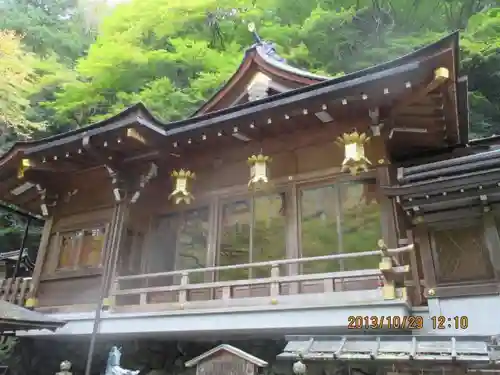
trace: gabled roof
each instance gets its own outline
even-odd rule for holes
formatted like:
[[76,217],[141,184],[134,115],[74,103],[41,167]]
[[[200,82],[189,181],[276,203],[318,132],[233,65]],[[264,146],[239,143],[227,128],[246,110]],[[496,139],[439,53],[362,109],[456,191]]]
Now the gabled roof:
[[[233,105],[234,99],[244,92],[248,83],[257,72],[263,73],[271,77],[284,82],[287,89],[293,89],[309,85],[331,79],[333,77],[318,75],[302,69],[292,66],[282,57],[277,53],[274,42],[261,39],[257,33],[253,31],[255,42],[251,47],[246,50],[242,62],[235,72],[213,96],[198,109],[194,112],[193,116],[229,107]],[[278,90],[282,92],[285,90]]]
[[226,344],[222,344],[190,360],[185,363],[185,367],[192,367],[197,365],[201,362],[221,352],[227,352],[247,361],[259,367],[265,367],[269,364],[267,362],[244,351],[240,349],[230,345]]

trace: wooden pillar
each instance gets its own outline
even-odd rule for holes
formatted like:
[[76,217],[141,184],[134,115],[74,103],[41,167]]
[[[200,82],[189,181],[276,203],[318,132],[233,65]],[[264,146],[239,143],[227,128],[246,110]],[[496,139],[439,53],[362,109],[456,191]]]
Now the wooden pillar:
[[[214,197],[209,204],[209,231],[207,241],[207,247],[206,262],[205,267],[210,267],[215,266],[217,261],[218,241],[218,233],[220,229],[221,213],[219,209],[220,201],[218,197]],[[204,276],[204,280],[207,282],[214,282],[216,274],[215,272],[207,272]],[[215,293],[215,290],[212,290],[211,293]]]
[[[373,136],[371,140],[372,154],[372,162],[376,169],[377,186],[389,186],[393,184],[391,176],[391,170],[390,159],[385,142],[385,138],[378,129],[379,134]],[[394,248],[398,246],[398,227],[396,219],[396,212],[394,200],[380,193],[380,190],[378,193],[381,211],[382,227],[382,236],[384,241],[389,248]]]
[[129,203],[127,199],[123,199],[115,205],[113,212],[112,221],[110,226],[111,232],[108,237],[107,245],[105,251],[107,251],[107,256],[105,256],[105,262],[99,298],[96,309],[92,333],[89,346],[85,371],[85,375],[90,375],[96,338],[100,328],[101,311],[105,307],[109,307],[109,298],[107,298],[116,269],[120,244],[121,244],[122,234],[124,230],[126,218],[128,213]]
[[114,209],[112,222],[110,226],[113,230],[110,234],[109,241],[107,248],[107,256],[105,257],[106,261],[103,274],[103,281],[104,285],[103,292],[103,296],[107,295],[110,287],[115,276],[119,257],[120,248],[123,242],[123,234],[126,229],[126,221],[128,216],[129,204],[127,200],[124,200],[117,204]]
[[[301,235],[299,231],[300,226],[299,221],[301,218],[299,205],[298,190],[297,184],[293,183],[285,198],[287,199],[286,206],[286,257],[289,259],[300,258]],[[288,265],[287,272],[288,275],[298,275],[300,272],[300,265],[295,263]],[[299,293],[299,282],[289,284],[289,294],[295,294]]]
[[37,303],[37,299],[36,298],[45,259],[47,258],[47,254],[54,220],[52,216],[45,221],[39,246],[36,260],[34,270],[32,276],[32,283],[31,289],[26,302],[26,307],[31,308],[36,307]]
[[427,291],[427,295],[431,290],[431,296],[437,283],[436,274],[433,259],[431,243],[428,230],[425,225],[417,224],[414,230],[415,241],[418,245],[421,258],[423,273],[425,284]]
[[[389,248],[394,248],[398,247],[398,227],[396,219],[396,210],[392,199],[379,193],[379,199],[381,211],[382,227],[382,237]],[[378,186],[388,186],[392,184],[390,173],[390,166],[388,165],[377,166],[377,180]]]

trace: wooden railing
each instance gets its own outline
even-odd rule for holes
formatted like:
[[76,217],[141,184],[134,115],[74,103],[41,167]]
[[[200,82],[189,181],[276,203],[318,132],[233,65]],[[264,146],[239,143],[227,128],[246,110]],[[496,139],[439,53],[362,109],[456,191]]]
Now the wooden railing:
[[[345,298],[359,300],[360,296],[359,290],[382,290],[375,294],[381,299],[407,298],[406,286],[411,284],[412,277],[407,277],[411,270],[409,265],[400,265],[399,254],[413,251],[413,243],[393,250],[381,245],[379,250],[303,258],[278,260],[274,261],[211,267],[116,277],[110,292],[111,307],[119,310],[126,306],[152,308],[156,304],[158,309],[184,309],[215,308],[223,306],[252,306],[262,303],[278,304],[281,297],[297,294],[304,295],[322,293],[344,293]],[[379,268],[359,270],[306,274],[281,275],[279,270],[294,265],[298,270],[298,265],[312,262],[335,261],[374,256],[381,256]],[[243,269],[249,270],[253,268],[269,268],[269,277],[222,281],[214,281],[215,275],[223,271]],[[198,283],[189,282],[192,275],[200,273],[209,276],[210,281]],[[157,286],[146,285],[156,279],[155,284],[168,284]],[[348,287],[351,282],[357,283],[358,288]],[[414,285],[416,289],[421,285]]]
[[0,299],[20,306],[24,306],[29,292],[32,286],[32,280],[30,277],[26,278],[18,277],[16,278],[9,278],[0,280]]

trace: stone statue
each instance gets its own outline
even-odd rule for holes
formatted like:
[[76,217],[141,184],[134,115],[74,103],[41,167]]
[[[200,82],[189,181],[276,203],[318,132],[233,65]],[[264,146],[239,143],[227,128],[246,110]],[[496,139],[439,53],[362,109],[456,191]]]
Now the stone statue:
[[56,375],[72,375],[72,373],[70,372],[72,365],[70,361],[64,360],[66,361],[61,362],[60,367],[60,372],[57,372]]
[[132,370],[124,369],[120,367],[121,355],[122,355],[121,351],[117,346],[113,346],[110,351],[108,357],[107,363],[106,370],[104,375],[135,375],[139,374],[140,370]]

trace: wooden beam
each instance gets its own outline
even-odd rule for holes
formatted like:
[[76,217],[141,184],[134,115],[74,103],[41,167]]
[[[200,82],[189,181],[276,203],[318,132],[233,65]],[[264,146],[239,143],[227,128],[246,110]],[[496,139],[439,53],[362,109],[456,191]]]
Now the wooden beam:
[[105,166],[108,166],[115,170],[119,169],[118,163],[113,159],[113,155],[105,155],[102,151],[98,149],[93,145],[91,140],[91,136],[85,136],[82,140],[82,146],[86,153],[90,156],[95,160]]
[[30,299],[34,302],[33,307],[37,306],[36,305],[36,301],[37,293],[39,287],[41,275],[47,254],[50,241],[50,235],[52,230],[53,222],[53,217],[49,217],[45,222],[44,227],[42,232],[42,236],[40,241],[36,259],[35,266],[32,276],[32,288],[27,298]]
[[449,80],[450,76],[449,69],[441,67],[434,71],[434,77],[430,83],[418,89],[405,98],[404,98],[391,109],[390,117],[394,117],[399,114],[402,110],[406,108],[413,103],[420,101],[433,91]]
[[424,277],[425,287],[427,291],[431,290],[435,288],[437,284],[436,276],[436,272],[434,266],[432,251],[428,228],[422,225],[417,225],[414,229],[413,233],[414,235],[415,241],[418,245],[421,258],[422,266]]
[[147,145],[148,142],[147,142],[146,138],[141,135],[136,129],[132,128],[127,128],[126,133],[126,138],[134,141],[142,145]]
[[18,179],[23,179],[29,170],[30,171],[46,172],[51,173],[60,172],[60,169],[50,163],[41,163],[31,159],[25,158],[21,160],[18,170]]

